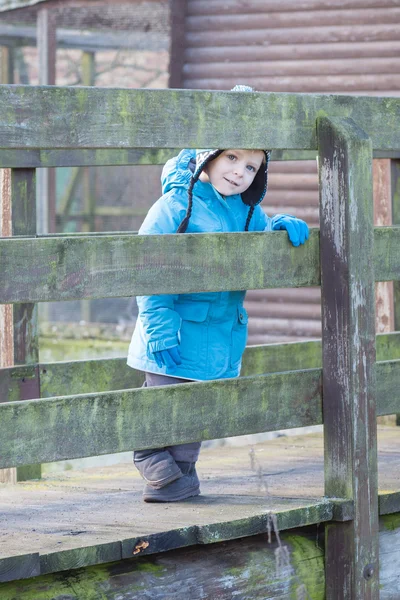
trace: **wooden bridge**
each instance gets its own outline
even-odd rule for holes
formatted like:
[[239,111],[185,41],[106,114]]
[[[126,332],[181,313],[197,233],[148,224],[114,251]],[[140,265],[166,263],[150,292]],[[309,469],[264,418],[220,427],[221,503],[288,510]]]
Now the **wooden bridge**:
[[[10,237],[0,238],[0,298],[4,313],[13,314],[13,365],[0,370],[0,468],[18,467],[21,480],[27,465],[282,429],[324,424],[323,450],[287,452],[278,441],[270,452],[270,469],[293,473],[270,495],[257,490],[256,479],[263,480],[262,469],[251,470],[242,454],[227,471],[217,466],[231,455],[220,451],[201,467],[208,473],[203,497],[175,505],[147,506],[140,503],[140,481],[116,470],[120,487],[86,479],[49,490],[42,482],[1,488],[0,598],[46,598],[260,598],[395,599],[400,597],[399,571],[383,569],[400,558],[400,507],[399,452],[392,438],[381,458],[378,491],[377,415],[400,413],[400,333],[375,336],[374,305],[375,281],[400,280],[400,227],[373,228],[372,156],[398,157],[400,152],[400,99],[392,98],[189,91],[0,86],[0,167],[12,169],[3,173],[3,194],[11,195]],[[283,160],[311,152],[319,156],[321,229],[312,231],[307,245],[292,249],[285,232],[137,236],[132,233],[114,234],[36,235],[35,171],[41,167],[158,164],[182,147],[273,148],[275,159]],[[141,390],[141,376],[118,359],[41,364],[38,355],[37,302],[90,298],[322,285],[323,340],[312,342],[246,348],[241,378]],[[379,567],[379,543],[383,553]]]

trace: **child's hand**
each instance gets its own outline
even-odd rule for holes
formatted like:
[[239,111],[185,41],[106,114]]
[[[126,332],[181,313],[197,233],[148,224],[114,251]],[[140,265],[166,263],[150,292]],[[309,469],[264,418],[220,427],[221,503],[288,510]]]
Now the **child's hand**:
[[272,230],[286,230],[288,234],[289,239],[293,246],[298,246],[305,243],[309,236],[309,229],[306,223],[302,220],[297,218],[290,215],[275,215],[272,219]]
[[182,364],[178,347],[173,347],[166,350],[162,350],[160,351],[154,352],[154,357],[158,366],[161,368],[164,366],[171,369],[175,369],[178,365]]

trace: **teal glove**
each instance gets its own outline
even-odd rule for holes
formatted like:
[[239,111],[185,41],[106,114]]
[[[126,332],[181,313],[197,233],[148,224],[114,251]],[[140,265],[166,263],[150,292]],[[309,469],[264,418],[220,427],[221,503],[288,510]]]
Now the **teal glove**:
[[178,365],[182,364],[179,351],[177,347],[173,347],[166,350],[162,350],[160,351],[154,352],[154,357],[158,366],[161,368],[165,366],[170,369],[175,369]]
[[289,239],[293,246],[298,246],[305,243],[309,236],[309,229],[306,223],[302,220],[290,215],[278,214],[273,217],[271,221],[271,226],[272,230],[286,230],[288,234]]

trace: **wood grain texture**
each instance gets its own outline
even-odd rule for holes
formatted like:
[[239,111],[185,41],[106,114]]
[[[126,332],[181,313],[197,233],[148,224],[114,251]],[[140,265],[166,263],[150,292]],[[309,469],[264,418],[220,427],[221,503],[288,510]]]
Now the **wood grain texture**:
[[[268,93],[212,92],[189,90],[156,90],[62,87],[4,86],[0,91],[0,144],[3,149],[39,149],[162,148],[192,147],[211,148],[220,147],[222,139],[225,147],[317,150],[315,121],[318,116],[328,114],[333,117],[352,118],[360,124],[371,138],[374,149],[392,151],[400,149],[396,126],[400,111],[400,99],[394,98]],[[227,114],[236,127],[226,129],[225,118]]]
[[[297,529],[281,533],[281,545],[288,550],[289,561],[277,567],[276,556],[280,547],[275,536],[269,543],[264,534],[223,542],[209,546],[194,546],[147,556],[138,556],[122,561],[51,575],[37,577],[28,581],[0,584],[2,600],[28,600],[41,597],[58,598],[68,595],[69,600],[80,600],[85,597],[98,598],[112,590],[120,600],[130,600],[134,597],[139,598],[144,590],[149,600],[174,597],[178,600],[201,600],[207,597],[212,598],[217,592],[219,600],[229,600],[233,597],[250,597],[255,600],[291,599],[305,593],[314,600],[325,600],[324,587],[324,536],[319,527],[315,526],[307,529]],[[380,541],[381,552],[386,558],[380,573],[382,600],[393,600],[398,580],[397,558],[400,547],[400,536],[397,516],[381,518]]]
[[[108,359],[85,360],[66,362],[46,363],[33,366],[22,366],[0,369],[0,402],[11,402],[34,397],[36,371],[38,369],[40,379],[40,398],[47,398],[66,395],[85,394],[142,387],[143,373],[127,366],[125,357]],[[244,353],[241,372],[241,377],[294,370],[322,368],[322,350],[321,341],[315,341],[295,342],[247,347]],[[386,361],[377,363],[378,414],[390,414],[393,408],[396,412],[400,408],[398,390],[400,386],[400,333],[394,333],[377,335],[377,361]]]
[[354,499],[354,521],[327,526],[327,583],[326,588],[327,600],[371,600],[379,598],[378,559],[378,512],[376,422],[375,339],[373,245],[372,142],[361,128],[350,119],[332,119],[323,117],[318,120],[321,215],[321,280],[323,341],[323,379],[325,450],[325,488],[327,496]]
[[[157,165],[161,165],[180,152],[181,148],[173,149],[107,149],[103,148],[96,150],[81,149],[59,150],[20,149],[16,150],[0,148],[0,167],[21,168],[43,167],[94,166]],[[272,156],[271,161],[315,161],[315,151],[305,150],[274,150]],[[399,157],[399,151],[374,150],[374,157]]]
[[35,552],[35,553],[21,555],[12,557],[0,558],[0,582],[14,581],[20,579],[25,579],[37,576],[41,574],[40,566],[39,553]]
[[113,453],[142,448],[149,448],[257,432],[312,425],[322,423],[321,404],[321,372],[317,369],[298,372],[171,386],[165,388],[141,389],[84,395],[32,401],[20,401],[0,404],[0,413],[3,429],[0,444],[0,467],[12,466]]
[[[288,241],[286,232],[166,235],[160,236],[139,236],[131,234],[104,234],[96,236],[66,235],[19,239],[0,239],[0,260],[4,267],[0,273],[0,302],[6,303],[71,300],[75,299],[171,293],[190,293],[196,291],[216,291],[311,286],[319,286],[320,280],[318,243],[320,233],[314,228],[306,245],[299,248],[293,248]],[[374,252],[375,278],[381,281],[400,279],[400,227],[380,228],[375,229],[375,248]]]
[[82,298],[110,297],[213,290],[218,291],[258,288],[293,287],[319,284],[318,231],[313,230],[305,247],[295,248],[289,243],[286,232],[258,233],[195,234],[152,236],[139,236],[130,234],[87,236],[60,236],[29,239],[0,240],[0,260],[4,268],[0,273],[0,302],[8,302],[68,300]]
[[[232,380],[187,384],[179,391],[179,386],[169,386],[161,390],[131,389],[99,393],[83,393],[77,396],[51,397],[45,400],[20,401],[21,376],[8,394],[16,401],[0,404],[0,415],[5,428],[0,443],[0,466],[12,466],[98,455],[135,449],[167,445],[253,433],[322,424],[322,399],[319,385],[323,374],[319,368],[266,375],[250,376]],[[377,415],[400,413],[400,360],[378,363],[376,367],[378,394]],[[94,364],[81,365],[76,385],[78,389],[80,379]],[[77,370],[66,368],[65,387]],[[17,370],[8,370],[9,379],[18,375]],[[7,384],[7,377],[2,380],[3,390]],[[67,437],[62,434],[65,430],[69,432]],[[293,395],[293,385],[297,391]]]

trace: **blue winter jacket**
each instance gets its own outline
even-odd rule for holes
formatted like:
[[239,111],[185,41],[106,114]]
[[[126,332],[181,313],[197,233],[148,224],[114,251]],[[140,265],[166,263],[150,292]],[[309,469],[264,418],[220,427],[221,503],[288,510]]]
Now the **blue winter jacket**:
[[[248,316],[243,306],[246,291],[231,291],[168,295],[146,296],[137,297],[139,314],[129,349],[127,365],[140,370],[194,380],[206,380],[239,376],[242,355],[246,345]],[[150,209],[139,231],[139,235],[175,233],[186,212],[188,201],[188,188],[191,177],[189,162],[195,158],[195,150],[182,150],[179,155],[166,163],[161,177],[163,195]],[[242,201],[240,195],[230,196],[225,200],[211,184],[197,181],[193,191],[193,210],[186,233],[213,232],[243,232],[249,208]],[[179,345],[182,364],[171,370],[165,366],[159,367],[154,359],[153,352],[170,348]],[[265,215],[260,206],[256,206],[248,231],[271,230],[271,219]]]

